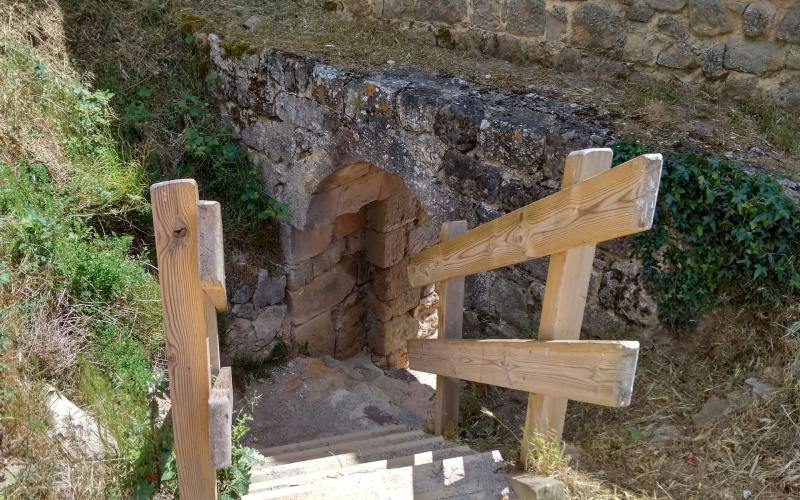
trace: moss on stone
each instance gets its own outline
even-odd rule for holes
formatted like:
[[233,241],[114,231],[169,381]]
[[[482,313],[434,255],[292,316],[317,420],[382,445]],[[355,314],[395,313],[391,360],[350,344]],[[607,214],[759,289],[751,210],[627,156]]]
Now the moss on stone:
[[258,52],[256,48],[250,44],[241,40],[228,40],[220,42],[220,46],[223,50],[226,58],[238,59],[246,55],[254,55]]
[[203,31],[209,27],[209,23],[207,18],[203,16],[200,16],[190,12],[182,12],[179,21],[180,29],[183,34],[191,34]]

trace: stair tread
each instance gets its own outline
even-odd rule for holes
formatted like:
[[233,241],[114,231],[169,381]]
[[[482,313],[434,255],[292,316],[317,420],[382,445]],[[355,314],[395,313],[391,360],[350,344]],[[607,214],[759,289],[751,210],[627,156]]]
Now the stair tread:
[[354,452],[337,454],[290,463],[261,467],[254,470],[252,474],[252,481],[275,479],[303,473],[307,471],[319,471],[337,469],[341,467],[412,454],[445,448],[447,444],[441,436],[432,436],[423,439],[375,447]]
[[278,498],[293,499],[343,499],[352,498],[411,499],[438,499],[474,497],[484,494],[483,498],[513,497],[504,475],[504,465],[500,452],[494,451],[437,460],[424,464],[385,469],[377,469],[361,472],[355,472],[341,477],[321,479],[310,484],[282,487],[276,489],[251,493],[242,498],[249,500]]
[[274,456],[287,453],[312,449],[331,445],[342,442],[364,439],[368,437],[386,435],[394,433],[401,433],[409,430],[407,426],[399,424],[395,425],[384,426],[350,433],[331,436],[293,443],[271,447],[261,451],[262,455],[267,456]]
[[363,473],[369,471],[396,468],[424,464],[443,459],[475,454],[468,446],[460,446],[433,450],[396,457],[383,458],[383,459],[322,470],[316,469],[312,471],[279,478],[252,481],[250,487],[250,493],[254,493],[284,487],[297,486],[327,479],[337,478],[357,473]]
[[372,447],[383,445],[394,444],[424,439],[428,435],[423,431],[417,430],[409,431],[365,438],[347,441],[340,441],[330,445],[315,448],[296,451],[265,457],[265,464],[282,464],[301,461],[321,457],[368,449]]

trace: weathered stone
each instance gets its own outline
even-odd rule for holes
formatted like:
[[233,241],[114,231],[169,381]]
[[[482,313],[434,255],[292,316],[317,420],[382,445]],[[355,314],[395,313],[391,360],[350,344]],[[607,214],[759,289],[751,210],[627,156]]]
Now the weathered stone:
[[543,476],[538,476],[528,473],[518,473],[516,474],[507,476],[510,484],[516,495],[521,500],[565,500],[568,498],[566,488],[563,482],[551,477]]
[[357,232],[364,226],[365,220],[365,215],[362,210],[354,213],[342,214],[336,218],[333,236],[337,239],[343,238],[348,235]]
[[573,12],[572,27],[572,43],[579,47],[601,49],[611,51],[622,51],[625,44],[624,19],[609,8],[604,6],[589,3],[580,6]]
[[744,10],[743,17],[743,28],[745,35],[752,38],[756,38],[767,34],[770,25],[777,11],[776,7],[771,3],[763,0],[752,3]]
[[257,342],[262,345],[270,343],[280,333],[287,315],[287,305],[278,305],[264,308],[258,314],[256,318],[253,322],[253,327],[255,331]]
[[281,275],[271,278],[266,270],[260,270],[256,287],[256,291],[253,297],[253,304],[257,309],[269,305],[277,304],[283,302],[286,287],[287,283],[285,275]]
[[113,454],[117,448],[117,443],[114,437],[90,415],[84,411],[60,393],[53,387],[47,384],[47,410],[52,418],[48,432],[49,438],[56,438],[61,452],[66,451],[68,456],[75,460],[88,458],[96,460],[103,460],[109,453]]
[[397,106],[398,118],[402,126],[408,130],[419,132],[432,131],[434,127],[436,113],[439,106],[444,97],[441,91],[437,89],[421,88],[411,88],[400,92],[397,99]]
[[627,60],[637,62],[651,63],[654,57],[654,40],[644,34],[634,33],[628,33],[625,46],[623,52],[623,57]]
[[405,259],[397,264],[386,269],[376,269],[374,276],[373,290],[376,296],[381,300],[387,301],[395,299],[405,290],[409,288],[407,272],[407,260]]
[[645,23],[650,21],[656,12],[647,4],[640,0],[635,3],[626,9],[626,18],[633,21]]
[[312,277],[316,277],[327,271],[336,265],[341,260],[346,248],[346,239],[340,239],[335,241],[321,254],[315,257],[311,260],[312,272]]
[[691,0],[689,7],[689,19],[691,29],[696,33],[702,36],[715,36],[727,33],[733,31],[733,23],[730,16],[723,6],[720,0]]
[[663,11],[673,12],[677,12],[683,9],[686,4],[686,0],[646,0],[649,6],[656,10]]
[[287,265],[285,268],[287,279],[287,288],[290,290],[296,290],[302,287],[313,278],[313,270],[311,261],[307,261],[296,265]]
[[785,15],[778,28],[776,34],[776,38],[789,43],[800,44],[800,3],[796,3]]
[[250,289],[247,285],[243,285],[237,289],[232,298],[231,302],[235,304],[243,304],[248,302],[252,296],[252,293]]
[[242,22],[242,27],[243,27],[249,30],[254,30],[260,27],[263,22],[262,18],[256,15],[252,15]]
[[404,291],[398,298],[388,301],[381,301],[371,294],[369,296],[370,309],[377,319],[383,322],[388,321],[392,318],[410,311],[420,304],[420,288],[414,288]]
[[302,324],[332,307],[340,302],[349,294],[356,282],[356,270],[353,262],[345,259],[334,268],[315,278],[312,282],[297,290],[288,292],[289,304],[291,308],[293,324]]
[[[508,0],[508,17],[506,30],[511,34],[527,36],[540,36],[544,35],[545,25],[545,0]],[[495,0],[494,3],[500,3]]]
[[281,232],[281,240],[284,259],[291,264],[297,264],[321,253],[328,247],[332,237],[334,226],[331,224],[324,227],[302,231],[286,226]]
[[321,227],[334,223],[338,215],[339,199],[341,195],[341,189],[333,189],[317,193],[312,196],[308,202],[308,209],[305,228],[308,229]]
[[647,438],[647,442],[654,444],[658,444],[677,441],[683,437],[682,431],[676,426],[669,424],[663,424],[652,431]]
[[312,356],[334,355],[335,333],[330,311],[325,311],[302,325],[295,327],[293,334],[295,345],[302,351],[306,351]]
[[800,46],[788,46],[786,54],[786,67],[789,69],[800,69]]
[[477,142],[478,133],[484,114],[483,107],[475,100],[466,99],[459,102],[454,102],[441,107],[437,112],[435,117],[434,130],[437,136],[445,142],[460,151],[465,152],[474,148]]
[[502,24],[502,3],[496,0],[472,0],[472,14],[471,23],[481,28],[491,30],[499,30]]
[[755,378],[749,378],[744,381],[752,390],[753,394],[761,398],[764,398],[768,396],[773,392],[778,391],[776,387],[772,385]]
[[671,16],[666,16],[658,19],[656,24],[656,28],[658,32],[669,37],[681,40],[687,39],[688,35],[685,25],[683,22]]
[[502,180],[502,176],[499,170],[493,165],[480,161],[473,156],[462,154],[455,150],[448,150],[443,159],[444,172],[446,177],[446,182],[458,192],[490,202],[496,199]]
[[406,227],[401,227],[392,231],[385,233],[381,233],[371,230],[365,230],[365,256],[368,261],[381,268],[387,268],[396,264],[402,260],[404,256],[406,245],[407,231]]
[[382,3],[381,17],[387,19],[414,20],[414,0],[384,0]]
[[561,41],[566,31],[567,25],[567,17],[565,9],[561,6],[555,6],[553,9],[547,12],[545,27],[545,42],[557,42]]
[[696,63],[696,59],[691,47],[684,43],[678,42],[665,49],[658,55],[657,62],[659,65],[676,69],[685,69],[694,67]]
[[[545,159],[546,142],[548,134],[557,127],[557,117],[544,111],[521,106],[508,108],[500,106],[486,118],[481,124],[479,135],[479,142],[482,147],[487,158],[503,164],[517,168],[526,173],[534,175],[539,174]],[[461,166],[466,169],[466,164]]]
[[375,321],[374,327],[370,331],[367,338],[368,344],[377,354],[384,355],[388,355],[398,350],[405,348],[407,340],[416,338],[419,327],[419,322],[409,314],[403,314],[385,322]]
[[696,414],[692,415],[692,419],[697,426],[706,426],[724,414],[730,406],[730,402],[726,399],[713,396],[704,403],[704,404],[701,410]]
[[319,103],[338,113],[343,113],[346,93],[346,86],[352,80],[352,75],[341,71],[331,66],[322,64],[316,64],[312,71],[312,80],[310,84],[311,90],[311,96]]
[[374,172],[354,180],[338,188],[341,192],[339,196],[339,200],[337,214],[341,214],[358,212],[361,208],[379,198],[381,189],[385,174],[381,172]]
[[465,20],[467,13],[467,0],[427,0],[422,2],[418,2],[416,6],[416,19],[420,21],[436,22],[440,22],[448,24],[455,24]]
[[335,130],[338,126],[338,122],[329,110],[312,100],[307,98],[294,96],[283,91],[276,96],[274,105],[276,114],[282,121],[305,128],[319,134]]
[[642,284],[639,266],[632,262],[617,261],[613,263],[610,269],[603,274],[598,296],[601,305],[620,314],[632,322],[640,324],[651,324],[656,320],[656,302],[646,293]]
[[724,59],[726,48],[726,44],[718,44],[707,48],[702,51],[702,69],[706,77],[714,79],[722,77],[727,73],[724,69]]
[[532,320],[524,287],[504,278],[501,278],[496,280],[489,291],[490,295],[489,299],[495,307],[496,314],[500,319],[509,324],[521,332],[527,332],[531,326]]
[[728,43],[724,59],[724,67],[752,74],[762,75],[780,69],[783,65],[783,52],[776,44],[769,42],[748,42],[741,41]]
[[409,232],[408,239],[408,244],[407,255],[412,256],[421,251],[437,243],[439,239],[439,229],[433,224],[428,224],[424,226],[416,227]]
[[244,304],[235,304],[231,310],[231,314],[235,317],[253,320],[255,316],[255,309],[252,303],[246,303]]
[[418,210],[418,202],[409,192],[398,194],[383,200],[376,201],[369,206],[367,214],[367,221],[371,229],[382,233],[392,231],[413,221],[416,217]]
[[364,247],[364,236],[363,232],[359,232],[347,236],[346,241],[346,250],[348,254],[352,254],[363,251]]

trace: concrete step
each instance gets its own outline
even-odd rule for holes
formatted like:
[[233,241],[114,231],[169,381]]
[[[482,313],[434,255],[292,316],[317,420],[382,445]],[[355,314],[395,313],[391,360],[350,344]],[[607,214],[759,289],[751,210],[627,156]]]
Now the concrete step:
[[316,470],[306,473],[279,478],[260,481],[251,481],[249,493],[252,494],[280,488],[312,484],[327,479],[333,479],[351,475],[364,473],[375,470],[387,469],[426,464],[439,460],[461,456],[470,455],[474,453],[468,446],[461,446],[427,451],[414,454],[362,463],[325,470]]
[[345,453],[291,463],[261,467],[252,471],[251,482],[270,480],[318,471],[329,471],[352,465],[370,462],[378,460],[410,455],[418,453],[446,448],[447,444],[441,436],[433,436],[418,440],[396,444],[373,447],[355,452]]
[[249,494],[242,498],[249,500],[282,498],[311,500],[328,499],[397,499],[432,500],[458,498],[484,498],[489,499],[514,498],[504,475],[504,463],[498,451],[467,455],[431,461],[431,463],[353,473],[335,478],[328,478],[309,484],[290,486]]
[[362,431],[310,440],[272,447],[262,451],[262,455],[269,457],[289,453],[302,451],[329,446],[344,442],[361,440],[373,437],[405,432],[409,430],[407,426],[403,425],[391,425],[378,427]]
[[415,441],[429,437],[424,431],[417,430],[399,433],[395,433],[384,436],[370,437],[372,438],[337,443],[329,446],[325,446],[308,450],[297,451],[269,457],[265,457],[264,465],[276,465],[297,462],[321,457],[346,453],[356,453],[362,450],[367,450],[373,447]]

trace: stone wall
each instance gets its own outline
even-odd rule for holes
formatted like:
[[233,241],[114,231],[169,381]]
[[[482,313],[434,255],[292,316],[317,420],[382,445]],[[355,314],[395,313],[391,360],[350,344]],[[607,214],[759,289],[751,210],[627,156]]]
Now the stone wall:
[[[400,29],[413,29],[429,34],[433,44],[472,49],[518,62],[535,61],[572,71],[601,72],[625,76],[635,71],[660,77],[671,75],[688,82],[701,82],[736,97],[749,97],[758,92],[800,109],[800,3],[796,0],[424,0],[340,0],[342,9],[350,15],[383,19]],[[603,65],[598,56],[612,63]]]
[[[288,204],[290,217],[280,228],[283,258],[278,273],[262,273],[254,295],[232,282],[234,326],[226,337],[226,350],[235,355],[263,357],[278,334],[313,353],[346,357],[366,345],[397,367],[404,364],[405,339],[435,335],[437,298],[434,288],[410,289],[404,272],[409,256],[437,242],[442,221],[465,219],[471,228],[559,190],[565,156],[573,150],[606,145],[612,141],[608,130],[584,117],[585,111],[577,105],[563,105],[535,95],[516,95],[478,90],[472,83],[456,78],[443,78],[400,68],[370,75],[345,72],[306,56],[266,48],[229,57],[218,37],[210,35],[211,58],[219,74],[219,90],[225,119],[239,136],[260,173],[266,193]],[[465,335],[469,337],[525,337],[535,329],[547,268],[546,258],[467,278]],[[585,325],[587,333],[653,323],[656,307],[641,285],[639,264],[629,259],[626,242],[617,241],[601,247],[596,258]]]

